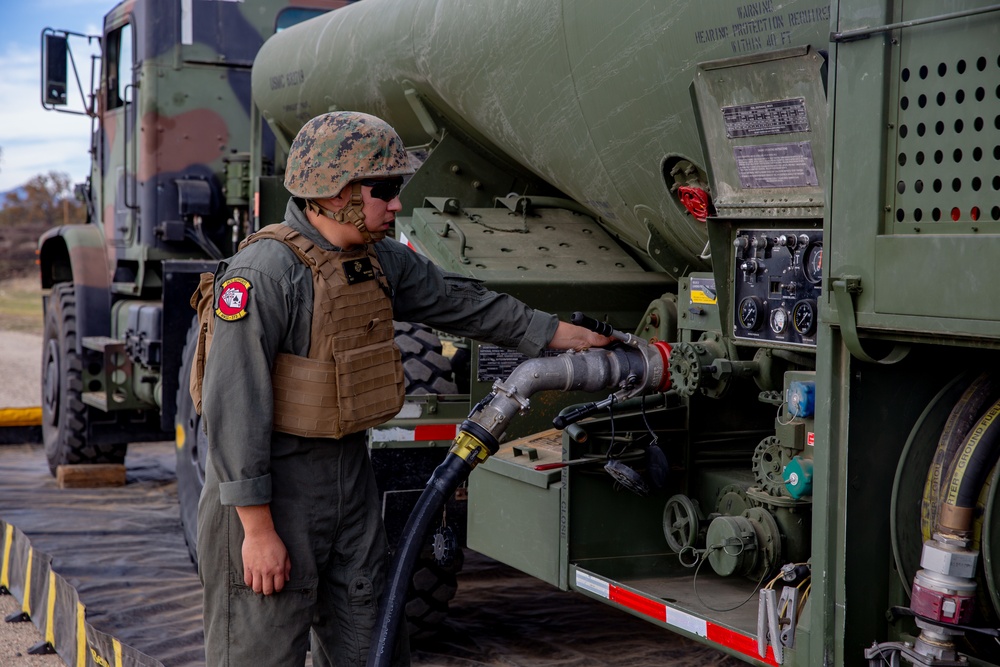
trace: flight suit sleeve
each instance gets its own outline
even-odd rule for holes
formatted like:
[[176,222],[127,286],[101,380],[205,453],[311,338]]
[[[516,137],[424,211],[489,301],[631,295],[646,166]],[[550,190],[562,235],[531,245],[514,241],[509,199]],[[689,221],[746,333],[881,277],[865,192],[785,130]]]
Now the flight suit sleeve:
[[[240,506],[265,504],[271,501],[270,457],[273,416],[273,397],[271,383],[271,367],[285,337],[293,299],[279,278],[258,268],[230,267],[216,280],[216,307],[214,336],[206,363],[203,391],[203,409],[209,441],[209,459],[220,481],[221,504]],[[245,290],[245,301],[241,306],[235,299]]]
[[512,296],[486,289],[481,281],[443,271],[425,257],[391,239],[385,239],[376,246],[380,262],[392,289],[394,319],[421,323],[452,334],[515,349],[528,356],[538,356],[551,340],[559,323],[556,316],[530,307]]

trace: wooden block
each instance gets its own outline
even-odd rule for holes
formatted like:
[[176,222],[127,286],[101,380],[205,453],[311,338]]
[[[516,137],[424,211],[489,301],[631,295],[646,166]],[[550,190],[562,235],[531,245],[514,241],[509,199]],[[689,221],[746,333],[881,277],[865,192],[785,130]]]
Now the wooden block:
[[91,488],[124,486],[126,482],[126,469],[124,464],[77,464],[73,465],[61,465],[57,467],[56,479],[59,488]]

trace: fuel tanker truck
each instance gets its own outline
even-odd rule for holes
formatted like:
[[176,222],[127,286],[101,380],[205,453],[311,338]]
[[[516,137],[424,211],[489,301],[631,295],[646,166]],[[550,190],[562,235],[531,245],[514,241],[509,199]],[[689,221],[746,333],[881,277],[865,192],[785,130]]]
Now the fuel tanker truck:
[[[450,361],[456,391],[411,395],[398,417],[371,432],[372,462],[424,460],[383,496],[386,522],[400,540],[369,663],[381,666],[410,606],[422,559],[456,570],[463,548],[483,553],[558,588],[577,592],[660,626],[757,665],[1000,665],[1000,527],[998,506],[1000,307],[986,270],[1000,254],[1000,6],[983,2],[760,1],[712,2],[366,0],[285,28],[264,42],[253,63],[245,229],[278,221],[287,196],[281,188],[284,154],[305,121],[328,110],[361,110],[388,119],[405,141],[416,171],[404,187],[396,238],[450,271],[612,336],[613,346],[528,360],[494,347],[456,339]],[[191,216],[172,232],[198,233]],[[436,610],[455,589],[442,587]]]

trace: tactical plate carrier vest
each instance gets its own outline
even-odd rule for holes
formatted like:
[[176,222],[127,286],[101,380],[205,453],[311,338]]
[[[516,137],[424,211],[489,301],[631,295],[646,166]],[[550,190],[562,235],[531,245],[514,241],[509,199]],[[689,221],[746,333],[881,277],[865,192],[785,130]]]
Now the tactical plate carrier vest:
[[[399,349],[395,346],[391,304],[382,287],[385,279],[375,253],[366,246],[350,251],[325,251],[285,224],[272,224],[251,235],[240,244],[239,250],[262,239],[275,239],[287,245],[312,272],[314,295],[311,337],[308,357],[284,353],[277,354],[272,372],[274,404],[273,430],[300,436],[341,438],[379,424],[397,414],[404,402],[405,384]],[[214,274],[206,273],[191,300],[199,315],[200,333],[190,379],[191,394],[197,411],[201,413],[201,386],[214,326]]]

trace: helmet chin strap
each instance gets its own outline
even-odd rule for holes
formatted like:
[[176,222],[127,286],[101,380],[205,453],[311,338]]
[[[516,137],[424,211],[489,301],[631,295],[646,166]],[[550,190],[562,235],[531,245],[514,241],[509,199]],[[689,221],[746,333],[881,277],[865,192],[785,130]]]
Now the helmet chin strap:
[[307,209],[334,220],[341,224],[351,224],[358,229],[365,244],[371,244],[379,241],[386,237],[385,232],[379,231],[373,233],[366,227],[362,192],[362,187],[360,183],[354,182],[351,187],[351,196],[349,201],[340,211],[332,211],[322,206],[312,199],[306,200]]

